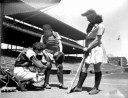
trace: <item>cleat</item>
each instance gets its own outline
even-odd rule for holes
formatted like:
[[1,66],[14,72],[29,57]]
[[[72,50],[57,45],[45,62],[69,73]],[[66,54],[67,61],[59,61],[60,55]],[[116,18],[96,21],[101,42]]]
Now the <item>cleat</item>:
[[26,85],[26,89],[29,90],[35,89],[36,87],[31,83],[30,83]]
[[73,92],[81,92],[82,90],[82,88],[75,87],[73,90]]
[[18,85],[17,90],[22,91],[27,91],[27,89],[26,89],[24,84],[20,83],[18,83]]
[[63,85],[59,85],[59,88],[62,89],[66,89],[68,88]]
[[45,84],[43,87],[47,89],[51,89],[51,86],[49,84]]
[[92,95],[99,93],[99,90],[95,88],[93,88],[90,92],[89,90],[89,94]]

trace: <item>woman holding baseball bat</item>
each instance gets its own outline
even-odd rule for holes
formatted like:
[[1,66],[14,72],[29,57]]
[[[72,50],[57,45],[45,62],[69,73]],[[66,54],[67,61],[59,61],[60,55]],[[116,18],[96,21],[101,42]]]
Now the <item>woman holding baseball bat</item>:
[[90,91],[89,92],[90,95],[99,93],[99,88],[98,90],[101,81],[102,75],[101,68],[101,64],[104,62],[105,58],[105,51],[102,44],[101,40],[102,36],[103,35],[105,30],[105,26],[102,23],[103,19],[102,21],[102,16],[97,14],[95,11],[96,10],[91,9],[86,12],[82,14],[82,16],[86,16],[86,17],[89,22],[87,29],[86,44],[84,49],[86,61],[85,59],[85,66],[82,67],[77,85],[73,91],[75,92],[79,92],[82,91],[82,86],[87,76],[87,71],[90,64],[93,64],[94,65],[95,77],[95,83],[93,89]]

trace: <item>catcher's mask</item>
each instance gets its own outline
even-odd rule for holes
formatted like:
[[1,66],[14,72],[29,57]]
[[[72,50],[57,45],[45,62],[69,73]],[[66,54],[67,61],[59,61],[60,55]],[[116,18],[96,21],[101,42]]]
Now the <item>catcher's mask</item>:
[[59,51],[57,52],[55,52],[53,57],[56,63],[61,64],[62,64],[65,58],[64,53]]

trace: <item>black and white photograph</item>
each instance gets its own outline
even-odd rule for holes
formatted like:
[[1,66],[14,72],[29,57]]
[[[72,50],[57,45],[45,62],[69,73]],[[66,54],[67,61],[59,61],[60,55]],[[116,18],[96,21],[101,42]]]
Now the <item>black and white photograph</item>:
[[0,3],[0,98],[128,98],[128,12],[128,0],[1,0]]

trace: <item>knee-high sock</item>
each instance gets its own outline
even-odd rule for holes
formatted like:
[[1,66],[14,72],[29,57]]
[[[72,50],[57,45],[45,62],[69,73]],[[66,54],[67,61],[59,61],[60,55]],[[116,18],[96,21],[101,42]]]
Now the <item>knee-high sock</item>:
[[94,86],[97,90],[99,86],[101,81],[102,76],[102,72],[101,71],[99,72],[95,72],[95,84]]
[[81,72],[79,78],[77,85],[77,88],[81,88],[83,84],[85,79],[86,79],[87,75],[87,73]]

